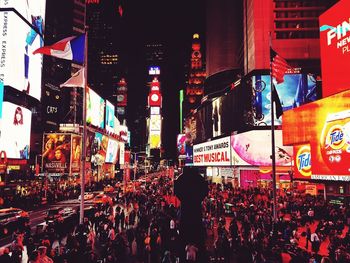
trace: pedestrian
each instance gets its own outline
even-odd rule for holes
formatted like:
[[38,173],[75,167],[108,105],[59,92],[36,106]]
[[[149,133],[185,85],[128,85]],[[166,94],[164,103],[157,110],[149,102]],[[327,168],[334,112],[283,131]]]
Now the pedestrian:
[[320,248],[320,244],[321,244],[320,240],[316,232],[312,233],[310,238],[311,242],[312,250],[315,254],[318,254]]
[[309,241],[311,244],[311,229],[309,224],[306,224],[306,243],[305,248],[308,249],[308,245]]

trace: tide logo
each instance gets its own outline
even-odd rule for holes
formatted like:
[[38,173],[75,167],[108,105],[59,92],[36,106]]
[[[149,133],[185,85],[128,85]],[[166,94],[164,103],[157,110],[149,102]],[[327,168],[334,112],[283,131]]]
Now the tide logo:
[[336,150],[340,149],[344,146],[345,142],[344,135],[343,127],[340,125],[333,125],[329,130],[326,137],[325,146],[326,149],[330,148]]
[[311,152],[310,147],[309,145],[305,145],[301,147],[300,147],[296,155],[296,165],[299,172],[302,176],[309,177],[311,176]]

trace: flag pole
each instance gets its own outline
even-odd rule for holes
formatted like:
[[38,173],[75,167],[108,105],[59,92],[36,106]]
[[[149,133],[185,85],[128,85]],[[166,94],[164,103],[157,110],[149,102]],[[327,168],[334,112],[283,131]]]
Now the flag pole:
[[[273,220],[275,224],[277,221],[277,199],[276,180],[276,170],[275,149],[275,133],[274,120],[275,118],[274,107],[273,92],[275,88],[273,84],[272,69],[272,63],[271,54],[270,57],[270,91],[271,111],[271,142],[272,152],[271,156],[272,162],[272,174],[273,194]],[[271,53],[272,44],[271,33],[270,31],[269,36],[269,52]]]
[[84,219],[84,204],[85,184],[86,162],[86,140],[87,134],[86,115],[87,107],[86,103],[87,81],[88,58],[87,53],[88,55],[87,49],[88,51],[88,29],[86,25],[86,13],[87,15],[86,8],[87,8],[85,5],[85,13],[84,22],[85,30],[84,53],[84,67],[83,72],[84,70],[83,81],[83,109],[82,115],[83,128],[82,149],[82,153],[81,176],[81,187],[80,210],[79,223],[83,225]]

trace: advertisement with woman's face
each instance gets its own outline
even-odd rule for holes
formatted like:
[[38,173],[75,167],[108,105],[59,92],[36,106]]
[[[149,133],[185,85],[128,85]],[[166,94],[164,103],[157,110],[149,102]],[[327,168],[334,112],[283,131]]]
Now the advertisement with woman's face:
[[43,46],[44,41],[38,33],[43,34],[44,30],[45,8],[46,4],[46,0],[24,0],[20,1],[10,0],[0,0],[0,8],[15,8],[27,21],[31,26],[26,23],[14,12],[0,12],[0,27],[3,33],[1,38],[2,46],[1,56],[2,60],[1,68],[5,85],[10,86],[17,90],[27,92],[25,93],[39,100],[41,99],[41,85],[42,65],[43,55],[33,55],[33,51]]
[[82,151],[81,142],[81,136],[77,135],[72,135],[71,152],[71,173],[78,173],[80,172],[81,156]]
[[22,159],[29,159],[30,140],[31,126],[31,111],[25,108],[9,102],[3,102],[1,126],[0,129],[0,151],[6,151],[7,155],[7,158]]
[[53,133],[43,134],[43,150],[42,154],[43,162],[43,171],[49,173],[69,173],[70,165],[71,143],[71,134]]

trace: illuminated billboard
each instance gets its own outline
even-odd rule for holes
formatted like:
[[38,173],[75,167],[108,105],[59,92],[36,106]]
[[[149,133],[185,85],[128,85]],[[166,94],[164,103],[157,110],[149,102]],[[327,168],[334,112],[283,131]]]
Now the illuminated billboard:
[[159,149],[161,145],[161,138],[160,131],[151,131],[149,136],[151,137],[149,139],[150,149]]
[[150,114],[153,115],[160,115],[160,107],[150,107]]
[[150,131],[160,131],[161,129],[161,115],[151,115],[150,118]]
[[103,98],[102,98],[95,92],[91,89],[87,87],[86,94],[86,100],[87,106],[86,119],[87,123],[95,126],[100,128],[104,128],[104,119],[105,103]]
[[349,160],[350,154],[350,90],[348,90],[328,97],[286,112],[283,117],[284,124],[287,128],[283,130],[283,137],[285,144],[299,144],[309,142],[311,147],[312,165],[312,172],[311,179],[338,180],[350,180],[350,176],[342,176],[345,175],[350,175],[350,164]]
[[[272,162],[270,157],[272,152],[271,139],[271,130],[253,130],[245,133],[237,134],[231,136],[232,158],[234,161],[233,165],[243,165],[266,166],[271,166]],[[293,147],[289,146],[284,146],[282,140],[282,130],[275,130],[275,158],[277,166],[292,166]]]
[[350,2],[343,0],[337,3],[331,8],[322,14],[319,21],[320,27],[320,46],[321,56],[322,82],[322,91],[323,97],[327,97],[345,90],[350,89],[350,81],[348,75],[348,70],[350,66],[350,23],[349,19],[350,15]]
[[121,166],[124,165],[125,161],[124,159],[125,151],[125,144],[123,142],[119,142],[119,163]]
[[118,154],[119,142],[113,139],[109,138],[108,143],[107,149],[105,162],[107,163],[111,163],[115,164],[117,162],[118,158]]
[[293,179],[311,179],[312,170],[311,167],[311,149],[309,144],[303,144],[301,145],[295,145],[294,148],[294,154],[295,152],[294,159],[294,172]]
[[25,108],[9,102],[4,101],[2,107],[2,117],[0,120],[0,152],[5,151],[7,155],[7,158],[22,159],[29,159],[30,144],[31,126],[31,121],[32,115],[31,111]]
[[149,70],[149,75],[160,75],[160,68],[157,66],[150,66],[148,72]]
[[106,130],[109,132],[114,132],[115,123],[114,122],[114,117],[115,107],[110,101],[106,100],[106,115],[105,113],[106,119]]
[[105,163],[107,149],[108,147],[108,137],[99,133],[95,133],[95,137],[93,143],[92,142],[91,158],[91,162],[95,164],[93,165],[101,165]]
[[55,173],[68,174],[70,170],[70,164],[71,142],[71,134],[57,133],[48,133],[43,135],[42,163],[43,167],[43,171],[49,173]]
[[193,164],[196,166],[226,166],[231,165],[230,142],[230,136],[223,138],[199,144],[193,146]]
[[77,135],[72,135],[71,138],[72,139],[71,144],[71,163],[70,165],[72,175],[80,172],[81,162],[82,144],[81,136]]
[[[275,85],[277,91],[284,111],[298,107],[306,103],[314,101],[317,99],[316,86],[316,81],[313,75],[307,74],[286,74],[284,77],[284,82]],[[264,125],[271,125],[271,111],[270,88],[270,75],[256,75],[252,77],[252,82],[254,98],[254,104],[253,104],[255,124],[259,126]],[[278,119],[275,118],[275,125],[282,125],[282,116]]]
[[[29,95],[39,100],[41,99],[41,83],[43,55],[33,55],[33,51],[43,46],[44,42],[38,33],[21,19],[15,12],[9,11],[0,12],[1,45],[1,52],[0,75],[4,82],[4,86],[10,86],[17,90],[26,92]],[[0,0],[0,8],[15,8],[38,32],[43,33],[44,29],[45,8],[46,0],[25,1],[5,0]]]
[[221,98],[216,98],[218,99],[213,100],[212,105],[212,111],[213,129],[213,137],[219,136],[222,134],[221,131],[221,122],[222,112],[221,105],[222,107]]
[[186,154],[186,134],[178,134],[177,137],[177,150],[179,158],[185,158]]

